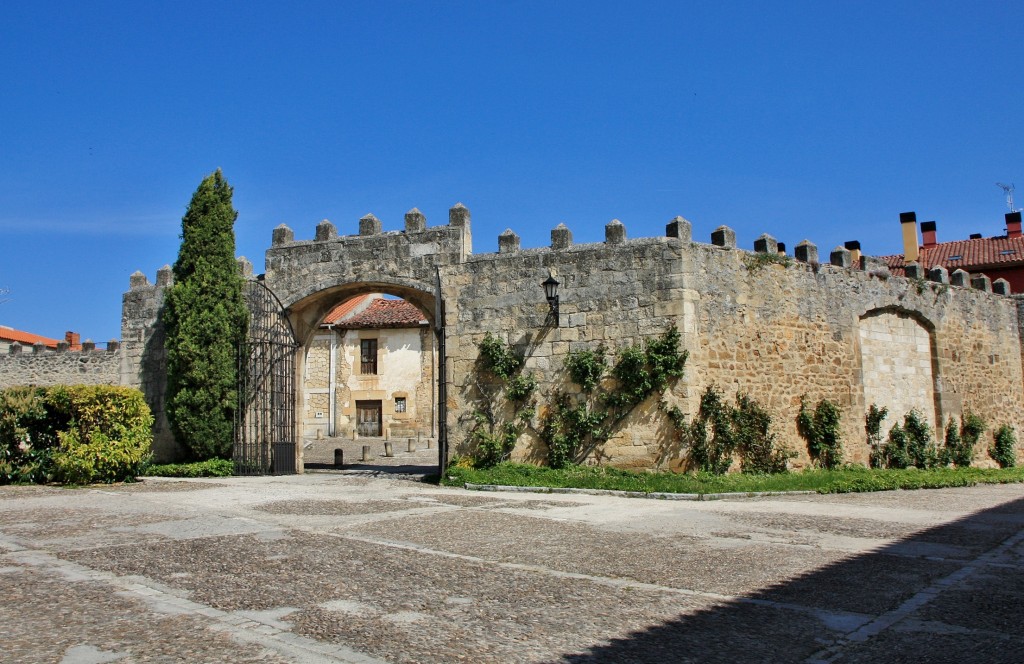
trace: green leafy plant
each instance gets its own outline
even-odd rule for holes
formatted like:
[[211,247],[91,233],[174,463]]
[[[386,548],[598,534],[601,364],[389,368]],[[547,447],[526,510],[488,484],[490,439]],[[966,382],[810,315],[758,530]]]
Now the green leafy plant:
[[944,446],[939,452],[939,465],[945,465],[951,462],[958,467],[969,467],[974,460],[974,448],[986,427],[983,419],[973,413],[967,412],[963,417],[959,426],[953,417],[949,418],[945,432]]
[[801,397],[801,408],[797,419],[798,431],[806,439],[811,459],[823,468],[829,469],[840,467],[843,455],[840,426],[841,422],[841,412],[838,405],[826,399],[819,400],[813,412],[808,410],[803,397]]
[[744,473],[778,473],[787,471],[787,461],[795,455],[791,450],[779,447],[771,430],[771,417],[763,407],[747,395],[738,393],[735,406],[730,406],[723,401],[722,396],[713,386],[709,386],[702,395],[700,409],[697,416],[684,432],[690,443],[689,455],[691,463],[700,471],[716,474],[726,473],[732,463],[734,455],[739,455],[741,468]]
[[[623,349],[618,353],[615,364],[608,370],[606,362],[607,351],[603,345],[593,351],[585,350],[569,353],[565,364],[570,379],[582,388],[582,395],[556,394],[544,417],[540,434],[548,447],[548,462],[553,467],[563,467],[568,464],[580,462],[609,438],[635,408],[653,395],[663,393],[670,382],[682,376],[688,354],[679,350],[680,335],[674,324],[658,337]],[[601,385],[607,373],[615,380],[609,385]]]
[[570,352],[565,361],[565,367],[569,373],[571,380],[582,388],[585,393],[590,393],[599,384],[607,369],[606,355],[607,351],[603,344],[596,350],[581,350]]
[[939,465],[940,457],[936,448],[931,428],[928,424],[914,409],[905,416],[902,428],[898,423],[891,429],[888,441],[883,448],[882,455],[885,468],[906,468],[911,466],[921,469],[929,468]]
[[140,474],[145,476],[189,478],[208,477],[223,477],[232,476],[235,471],[234,461],[222,459],[211,459],[206,461],[176,464],[148,464],[142,468]]
[[237,351],[247,332],[248,314],[243,297],[243,281],[237,266],[233,227],[237,214],[232,205],[232,190],[219,169],[203,180],[194,194],[182,220],[182,241],[173,270],[175,282],[166,294],[163,321],[166,332],[167,374],[166,411],[175,439],[189,449],[194,459],[229,458],[232,450],[234,416],[237,406]]
[[867,441],[869,448],[869,463],[871,468],[881,468],[885,463],[884,453],[882,444],[881,425],[883,420],[887,417],[888,411],[886,407],[879,407],[872,402],[865,417],[865,429]]
[[732,413],[732,424],[737,446],[741,456],[741,470],[745,473],[780,473],[787,471],[787,460],[796,455],[793,451],[779,447],[770,429],[772,418],[760,404],[745,394],[737,394],[736,405]]
[[728,409],[722,400],[722,395],[713,386],[709,386],[702,395],[698,414],[689,427],[690,449],[690,460],[699,470],[715,474],[726,473],[732,462],[732,456],[736,448],[736,442]]
[[[532,373],[522,373],[524,362],[510,346],[488,332],[478,345],[478,362],[482,380],[477,381],[480,397],[472,414],[473,423],[469,436],[472,457],[475,463],[483,467],[491,466],[508,459],[518,440],[535,415],[534,394],[538,386],[538,381]],[[502,395],[507,399],[503,403],[500,399]]]
[[995,431],[993,437],[993,442],[988,451],[991,458],[996,461],[1001,468],[1013,468],[1016,464],[1016,444],[1017,442],[1014,427],[1004,424]]
[[515,354],[510,346],[488,332],[478,346],[480,361],[484,370],[497,378],[505,380],[512,378],[521,367],[523,363],[522,359]]
[[609,432],[606,428],[607,411],[594,410],[585,402],[574,403],[567,394],[558,394],[549,408],[544,420],[541,434],[548,446],[548,463],[553,468],[563,468],[579,460],[583,452],[589,448],[593,440],[606,440]]
[[56,386],[47,388],[16,388],[0,391],[0,484],[55,481],[71,484],[132,480],[150,456],[152,417],[141,393],[136,389],[108,386]]

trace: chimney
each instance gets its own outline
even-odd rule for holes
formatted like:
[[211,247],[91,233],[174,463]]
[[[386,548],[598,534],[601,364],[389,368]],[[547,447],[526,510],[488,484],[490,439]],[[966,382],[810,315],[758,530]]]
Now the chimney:
[[1022,216],[1020,211],[1016,211],[1005,214],[1006,229],[1008,238],[1018,238],[1022,236]]
[[68,344],[71,350],[80,350],[80,334],[70,331],[66,331],[65,336],[65,340]]
[[861,246],[859,241],[848,241],[844,243],[844,247],[851,253],[851,259],[852,265],[856,267],[860,265],[861,251]]
[[936,246],[937,242],[936,221],[929,221],[927,222],[922,222],[921,227],[923,239],[923,247],[927,248]]
[[916,213],[912,211],[900,213],[900,219],[904,250],[904,262],[909,263],[919,260],[919,247],[917,229]]

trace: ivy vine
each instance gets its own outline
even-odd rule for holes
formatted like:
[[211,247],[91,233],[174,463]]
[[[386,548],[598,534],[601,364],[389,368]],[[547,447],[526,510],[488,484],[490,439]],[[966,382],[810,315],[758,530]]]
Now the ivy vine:
[[804,397],[801,397],[800,411],[797,418],[798,433],[807,441],[809,455],[812,460],[825,469],[833,469],[841,466],[843,456],[840,426],[841,422],[841,412],[838,405],[826,399],[820,400],[813,411],[808,410]]
[[[524,361],[510,346],[488,332],[478,345],[478,362],[480,379],[476,382],[480,397],[472,414],[473,424],[469,437],[474,461],[481,467],[492,466],[508,459],[518,440],[535,415],[536,409],[534,394],[538,386],[537,378],[530,372],[523,373]],[[502,393],[506,398],[505,402],[500,399]]]
[[683,375],[688,352],[679,350],[681,335],[673,324],[660,337],[626,347],[618,353],[615,364],[609,368],[607,362],[607,349],[601,345],[597,349],[571,352],[564,363],[571,381],[581,388],[580,394],[556,393],[543,421],[540,435],[547,445],[549,466],[557,468],[580,462],[609,438],[633,409],[653,395],[663,393],[672,381]]

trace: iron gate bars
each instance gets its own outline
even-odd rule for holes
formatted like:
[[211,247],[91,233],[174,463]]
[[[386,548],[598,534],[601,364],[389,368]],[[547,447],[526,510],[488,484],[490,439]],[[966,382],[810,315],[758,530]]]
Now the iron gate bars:
[[250,315],[248,334],[238,349],[238,405],[236,409],[233,456],[236,475],[290,474],[296,472],[295,411],[295,356],[297,345],[291,326],[277,297],[260,281],[246,281],[244,294]]

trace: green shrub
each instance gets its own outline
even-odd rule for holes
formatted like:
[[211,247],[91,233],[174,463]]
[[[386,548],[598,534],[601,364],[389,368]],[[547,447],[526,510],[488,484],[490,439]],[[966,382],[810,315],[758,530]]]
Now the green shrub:
[[890,431],[889,438],[882,451],[882,459],[886,468],[896,469],[914,467],[921,469],[931,468],[940,465],[940,456],[936,448],[931,428],[928,424],[914,409],[905,416],[902,428],[898,423]]
[[618,411],[620,420],[630,410],[653,394],[663,392],[671,381],[683,377],[688,351],[678,351],[681,336],[677,328],[673,325],[662,335],[656,339],[646,341],[643,345],[635,344],[620,351],[617,361],[611,371],[617,382],[615,389],[605,395],[604,399],[612,411]]
[[723,403],[721,395],[713,386],[709,386],[702,395],[698,415],[690,425],[689,436],[691,442],[689,455],[692,464],[702,471],[714,474],[726,473],[732,462],[732,456],[736,448],[736,442],[727,406]]
[[870,452],[869,455],[869,463],[871,468],[881,468],[885,463],[881,432],[881,424],[888,414],[888,409],[884,407],[879,408],[876,404],[872,403],[865,417],[865,431]]
[[963,417],[959,426],[953,417],[950,417],[947,423],[943,448],[939,451],[938,460],[939,465],[946,465],[951,462],[958,467],[969,467],[974,460],[974,448],[986,427],[983,419],[973,413],[967,412]]
[[501,379],[510,379],[522,367],[523,361],[515,354],[510,346],[488,332],[478,346],[479,356],[483,369],[494,376]]
[[994,433],[992,446],[989,449],[989,454],[992,459],[996,461],[1001,468],[1010,468],[1016,466],[1016,438],[1014,428],[1009,425],[1002,425]]
[[56,481],[73,484],[120,481],[133,478],[150,455],[152,417],[140,391],[134,389],[109,386],[57,386],[46,388],[11,388],[0,392],[0,483]]
[[234,461],[221,459],[211,459],[206,461],[200,462],[177,464],[151,464],[144,467],[140,474],[148,476],[161,477],[177,477],[186,478],[209,477],[224,477],[234,475]]
[[700,471],[716,474],[723,474],[729,469],[735,453],[740,456],[741,470],[745,473],[778,473],[787,471],[787,461],[795,455],[792,451],[777,446],[774,435],[770,432],[771,416],[756,401],[744,394],[737,394],[736,406],[728,406],[722,399],[722,395],[712,386],[708,386],[701,398],[701,405],[697,416],[685,432],[690,440],[690,461]]
[[774,435],[770,430],[772,416],[756,401],[744,394],[738,394],[736,406],[732,413],[732,424],[737,446],[741,456],[741,470],[745,473],[779,473],[787,471],[787,461],[795,455],[792,451],[777,447]]
[[841,412],[838,405],[826,399],[820,400],[812,414],[809,410],[801,397],[801,408],[797,420],[799,432],[807,441],[810,458],[824,468],[831,469],[838,467],[842,464],[842,446],[840,429],[841,417]]

